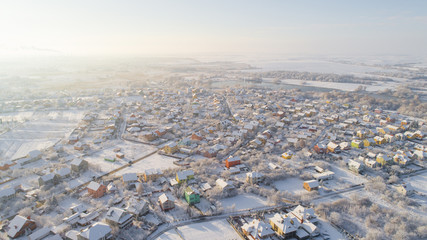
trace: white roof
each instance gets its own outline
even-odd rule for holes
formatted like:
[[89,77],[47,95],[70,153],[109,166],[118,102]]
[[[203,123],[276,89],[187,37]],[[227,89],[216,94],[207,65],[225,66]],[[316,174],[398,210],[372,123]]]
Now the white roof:
[[51,173],[48,174],[43,176],[41,176],[41,178],[44,182],[52,180],[54,178],[55,174]]
[[38,240],[43,238],[47,236],[51,231],[51,229],[46,227],[43,228],[38,230],[29,235],[28,238],[30,240],[36,240],[36,239]]
[[159,201],[162,203],[166,202],[167,200],[172,201],[174,201],[171,196],[165,193],[163,193],[163,194],[159,196]]
[[101,185],[99,183],[92,181],[91,181],[88,186],[87,188],[92,190],[97,191]]
[[257,239],[258,235],[261,238],[274,234],[274,232],[269,225],[262,221],[260,221],[257,219],[253,219],[251,222],[247,223],[245,223],[242,227],[246,232],[251,233],[249,234]]
[[74,159],[71,163],[71,165],[78,165],[76,166],[80,165],[83,160],[78,158]]
[[308,184],[310,188],[318,187],[319,185],[318,181],[316,180],[309,180],[311,181],[306,181],[304,182]]
[[[127,214],[126,210],[120,208],[112,207],[111,207],[107,213],[106,215],[106,219],[108,219],[118,223],[120,222],[124,222],[122,220],[123,218],[128,219],[129,216],[131,215],[129,214]],[[126,215],[130,215],[128,216]]]
[[15,194],[15,189],[11,187],[9,188],[8,188],[0,190],[0,199],[4,197],[8,197]]
[[126,182],[133,182],[138,180],[138,177],[136,173],[126,173],[122,175],[123,181]]
[[56,171],[56,173],[62,177],[63,177],[70,174],[71,172],[70,168],[66,167],[62,168]]
[[31,158],[36,158],[40,157],[42,153],[38,150],[33,150],[34,151],[31,151],[28,153],[28,157]]
[[101,239],[107,235],[111,233],[112,230],[111,230],[110,226],[104,223],[98,222],[97,222],[89,228],[84,230],[80,234],[80,236],[90,240],[97,240]]
[[190,169],[189,170],[185,170],[183,171],[177,172],[178,179],[180,180],[187,179],[188,176],[193,175],[194,175],[194,171]]
[[18,215],[17,214],[9,224],[9,229],[7,233],[10,237],[12,237],[16,235],[22,228],[27,221],[28,219],[22,216]]
[[254,178],[259,178],[263,177],[263,174],[258,172],[254,172],[256,171],[252,172],[246,173],[247,177]]
[[221,179],[217,179],[216,182],[216,183],[221,189],[233,187],[233,186],[230,182],[223,180],[225,179],[219,178]]

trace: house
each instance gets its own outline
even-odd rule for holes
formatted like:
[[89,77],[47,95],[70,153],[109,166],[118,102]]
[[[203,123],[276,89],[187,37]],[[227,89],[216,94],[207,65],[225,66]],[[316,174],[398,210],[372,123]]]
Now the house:
[[326,153],[327,149],[326,145],[322,143],[319,143],[315,145],[314,148],[313,148],[316,153],[321,154]]
[[113,239],[111,227],[105,223],[97,222],[90,227],[80,232],[78,232],[77,236],[77,240],[108,240]]
[[200,141],[203,139],[203,135],[202,137],[201,133],[197,132],[198,133],[193,133],[191,137],[191,140]]
[[386,143],[386,139],[382,137],[378,136],[376,136],[375,135],[374,140],[377,145],[385,144]]
[[34,232],[28,236],[28,240],[36,240],[49,239],[48,236],[52,234],[53,236],[53,234],[50,228],[46,227],[44,227]]
[[336,153],[340,153],[341,151],[341,150],[338,144],[337,144],[333,142],[329,142],[327,145],[327,151],[329,152]]
[[216,180],[216,186],[217,186],[224,192],[228,192],[233,190],[234,188],[233,184],[232,183],[221,178],[220,178]]
[[195,204],[200,202],[200,193],[195,189],[190,186],[189,186],[185,189],[184,194],[185,198],[188,204],[191,205]]
[[254,219],[248,223],[245,223],[241,228],[244,234],[250,238],[256,240],[263,239],[271,237],[275,234],[274,232],[269,225],[262,221],[258,219]]
[[308,180],[310,181],[305,181],[303,184],[303,188],[307,190],[307,191],[318,190],[319,186],[319,184],[317,180]]
[[56,171],[55,174],[57,175],[58,179],[63,179],[71,176],[71,169],[67,167],[63,167],[65,168],[62,168]]
[[408,183],[404,183],[406,184],[401,184],[396,186],[395,188],[397,192],[398,192],[405,196],[409,196],[414,194],[415,192],[414,188]]
[[94,198],[98,198],[103,197],[106,191],[106,186],[102,184],[96,183],[98,182],[91,181],[87,187],[88,194]]
[[354,172],[358,174],[362,172],[363,170],[363,164],[350,159],[348,163],[349,170]]
[[0,190],[0,201],[5,202],[7,200],[14,198],[16,196],[16,192],[14,188],[12,187],[11,187],[4,189]]
[[83,172],[87,170],[88,168],[88,162],[86,160],[78,159],[74,159],[71,163],[71,167],[72,171],[77,172]]
[[26,218],[22,216],[18,215],[16,215],[10,222],[8,226],[7,235],[11,238],[16,238],[25,235],[27,235],[33,231],[37,227],[35,221],[34,221],[28,217]]
[[124,173],[122,176],[122,181],[124,185],[127,189],[131,189],[136,188],[136,185],[134,184],[138,183],[138,177],[136,173]]
[[363,148],[363,142],[359,140],[352,140],[351,145],[353,148]]
[[137,218],[148,213],[149,209],[149,205],[148,201],[144,199],[140,200],[137,200],[133,198],[131,198],[127,203],[127,205],[125,209],[127,212],[133,215]]
[[399,164],[402,165],[407,165],[410,160],[403,154],[397,153],[399,154],[397,154],[393,156],[393,160],[394,162]]
[[120,208],[115,207],[111,207],[106,214],[105,218],[106,222],[112,226],[116,226],[120,228],[124,228],[131,224],[132,224],[132,215],[125,210]]
[[310,208],[306,208],[300,205],[298,205],[295,209],[290,212],[293,215],[301,222],[309,221],[312,223],[316,223],[318,220],[315,214],[315,213],[314,209]]
[[179,151],[179,147],[177,143],[175,142],[171,142],[173,143],[170,143],[164,146],[163,149],[166,154],[172,154]]
[[253,171],[255,172],[252,172],[246,173],[246,182],[253,184],[256,184],[262,181],[264,177],[263,174]]
[[315,178],[317,181],[328,180],[333,179],[333,178],[335,174],[334,172],[327,170],[328,171],[324,171],[319,173],[315,173],[312,175],[314,179]]
[[53,173],[49,173],[49,174],[42,176],[38,178],[38,182],[40,187],[47,185],[55,185],[59,183],[59,179],[58,176]]
[[341,150],[349,150],[351,148],[349,143],[347,142],[341,142],[339,145],[339,146]]
[[176,180],[179,184],[180,183],[193,179],[194,179],[194,171],[190,169],[188,170],[180,171],[176,173]]
[[298,229],[298,226],[299,222],[293,218],[287,215],[282,215],[278,213],[276,213],[273,217],[269,218],[269,221],[272,228],[276,233],[277,234],[285,239],[290,239],[288,238],[296,237],[296,233]]
[[383,166],[390,163],[391,161],[390,157],[381,153],[379,153],[376,158],[376,161]]
[[241,160],[239,156],[236,157],[230,156],[225,160],[225,166],[228,168],[232,167],[236,165],[239,165],[241,162]]
[[293,151],[289,150],[287,151],[281,155],[284,159],[291,159],[294,154]]
[[375,146],[376,144],[375,140],[372,138],[368,138],[363,140],[363,145],[364,147]]
[[158,199],[161,208],[162,208],[163,211],[166,211],[174,208],[175,207],[173,198],[165,193],[161,194]]
[[79,136],[74,134],[75,135],[70,135],[68,139],[68,144],[73,145],[78,142],[79,138]]
[[163,172],[159,169],[149,169],[144,171],[144,181],[146,182],[150,181],[154,181],[160,177],[163,176]]

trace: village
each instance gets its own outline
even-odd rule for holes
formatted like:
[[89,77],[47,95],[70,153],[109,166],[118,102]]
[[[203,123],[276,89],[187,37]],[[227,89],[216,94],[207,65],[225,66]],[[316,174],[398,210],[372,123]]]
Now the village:
[[[111,91],[97,96],[11,103],[0,107],[4,111],[37,111],[42,108],[47,112],[33,122],[30,116],[18,123],[4,118],[2,124],[10,126],[0,137],[9,141],[22,138],[20,129],[38,128],[27,139],[36,139],[52,129],[57,121],[64,124],[64,137],[57,133],[45,135],[55,139],[47,148],[25,151],[31,147],[19,147],[20,154],[11,153],[4,159],[0,159],[0,238],[43,240],[64,239],[77,240],[110,239],[355,239],[375,233],[363,220],[369,213],[363,216],[344,211],[329,211],[331,203],[352,202],[365,208],[388,209],[398,208],[402,213],[414,215],[414,219],[407,219],[408,229],[413,220],[426,227],[427,191],[426,186],[427,126],[424,120],[385,110],[378,106],[362,105],[355,102],[344,102],[340,98],[295,90],[281,90],[247,87],[221,88],[186,87],[174,86]],[[427,237],[427,229],[417,228],[411,236],[419,239]],[[392,228],[386,237],[401,234],[402,229]],[[65,112],[75,116],[65,118]],[[8,149],[19,148],[12,144]]]

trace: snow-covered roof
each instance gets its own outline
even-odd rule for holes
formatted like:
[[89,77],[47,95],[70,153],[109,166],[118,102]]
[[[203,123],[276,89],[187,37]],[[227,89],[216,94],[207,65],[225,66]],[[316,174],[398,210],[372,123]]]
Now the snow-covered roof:
[[112,230],[109,225],[108,225],[104,223],[98,222],[86,229],[81,232],[80,235],[81,236],[87,239],[92,240],[97,240],[101,239],[107,235],[111,233]]
[[5,198],[3,197],[8,197],[14,195],[16,192],[14,188],[10,187],[11,188],[8,188],[0,190],[0,199]]
[[252,171],[254,172],[250,172],[246,173],[246,176],[250,178],[262,178],[263,176],[263,174],[258,172]]
[[11,237],[13,237],[20,231],[27,221],[34,221],[19,215],[16,215],[13,219],[9,224],[9,229],[7,232],[7,234]]
[[126,173],[122,175],[123,181],[126,182],[133,182],[138,181],[138,177],[136,173]]
[[263,238],[270,235],[274,234],[274,232],[269,225],[264,222],[257,219],[253,219],[251,222],[247,223],[245,223],[242,227],[242,229],[249,233],[252,236],[257,239],[259,238]]
[[186,170],[177,172],[177,174],[178,180],[182,180],[187,179],[188,176],[194,175],[194,171],[190,169],[188,170]]
[[79,158],[74,159],[71,163],[71,165],[75,165],[79,166],[83,160]]
[[63,167],[65,168],[62,168],[56,171],[56,175],[57,174],[62,177],[69,175],[71,173],[71,169],[67,167]]
[[128,219],[128,218],[132,216],[129,214],[127,214],[126,210],[120,208],[112,207],[111,207],[107,213],[105,218],[115,222],[119,223],[123,222]]
[[43,176],[41,176],[41,179],[45,182],[52,180],[54,178],[55,174],[51,173],[48,174]]
[[219,178],[221,179],[217,179],[216,182],[217,186],[218,186],[222,189],[228,188],[232,188],[233,186],[231,182],[227,181],[223,180],[225,179]]
[[47,227],[43,227],[45,228],[42,228],[34,232],[28,236],[28,240],[36,240],[41,239],[47,236],[51,231],[51,229]]
[[311,180],[304,182],[308,184],[310,188],[318,187],[319,185],[318,181],[316,180]]
[[273,217],[269,219],[272,223],[274,223],[278,229],[279,229],[285,234],[297,231],[297,230],[299,226],[299,221],[296,220],[295,222],[292,218],[292,217],[286,215],[282,215],[278,213],[276,213]]
[[163,193],[163,194],[159,196],[159,200],[162,204],[167,201],[169,200],[170,201],[174,201],[171,196],[165,193]]
[[91,181],[87,187],[87,188],[92,190],[97,191],[101,185],[99,183],[92,181]]
[[34,151],[30,151],[27,156],[30,158],[36,158],[40,157],[42,153],[38,150],[32,150]]

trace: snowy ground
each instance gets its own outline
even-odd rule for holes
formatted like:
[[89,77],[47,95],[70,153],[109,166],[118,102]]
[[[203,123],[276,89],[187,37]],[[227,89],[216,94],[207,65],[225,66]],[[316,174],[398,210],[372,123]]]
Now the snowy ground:
[[[129,163],[129,161],[133,161],[138,159],[156,150],[153,146],[136,143],[129,142],[125,141],[117,144],[115,146],[101,150],[85,158],[90,164],[97,165],[100,171],[104,173],[108,173]],[[121,148],[121,152],[124,153],[125,157],[124,159],[120,159],[115,157],[116,152],[112,151],[116,148]],[[104,161],[104,158],[112,159],[116,158],[115,162]]]
[[[222,207],[227,210],[232,210],[238,211],[239,210],[250,209],[260,207],[268,206],[268,204],[267,200],[259,196],[252,194],[242,194],[234,197],[228,198],[227,198],[220,200]],[[233,209],[233,205],[234,205],[234,209]]]
[[155,168],[163,170],[165,169],[178,167],[172,163],[178,159],[162,155],[156,153],[136,163],[117,172],[115,175],[120,176],[125,173],[131,173],[144,172],[144,170]]
[[0,136],[0,159],[14,159],[23,157],[31,151],[36,149],[41,150],[50,146],[71,133],[83,116],[83,111],[51,111],[47,112],[21,112],[10,114],[2,114],[0,117],[4,122],[12,119],[15,121],[25,121],[19,126],[5,133]]
[[404,182],[410,183],[415,190],[419,193],[424,194],[422,195],[427,195],[427,173],[425,173],[423,174],[408,178],[405,179]]
[[305,188],[304,190],[303,187],[303,180],[298,178],[287,178],[287,179],[274,182],[274,186],[280,191],[287,191],[293,194],[301,194],[306,192]]
[[[184,226],[178,228],[177,231],[181,237],[185,240],[198,240],[202,239],[217,240],[223,240],[242,239],[235,231],[228,222],[224,219],[221,220],[216,220],[207,222],[199,223],[192,224]],[[170,238],[173,239],[175,238]]]

